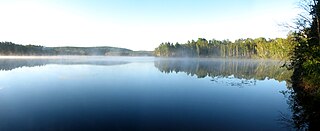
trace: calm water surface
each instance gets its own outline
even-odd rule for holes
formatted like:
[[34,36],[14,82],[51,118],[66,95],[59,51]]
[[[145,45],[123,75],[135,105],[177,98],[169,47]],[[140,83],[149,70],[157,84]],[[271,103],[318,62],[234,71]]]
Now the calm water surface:
[[200,131],[213,130],[287,130],[280,120],[284,115],[291,115],[285,95],[280,92],[288,91],[286,81],[291,74],[279,67],[281,63],[276,61],[244,60],[202,59],[162,59],[150,57],[83,57],[79,58],[73,57],[72,58],[40,59],[0,59],[0,131],[46,131],[89,130],[196,130]]

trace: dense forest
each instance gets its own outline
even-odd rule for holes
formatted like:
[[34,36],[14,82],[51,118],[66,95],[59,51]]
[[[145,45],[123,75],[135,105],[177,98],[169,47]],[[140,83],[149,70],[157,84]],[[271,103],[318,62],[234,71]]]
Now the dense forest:
[[179,43],[175,43],[166,42],[161,44],[154,50],[155,56],[164,57],[220,57],[227,58],[225,57],[246,58],[262,58],[281,59],[285,59],[289,58],[289,54],[293,48],[293,44],[292,35],[289,33],[288,38],[284,39],[285,38],[267,39],[262,37],[254,39],[249,38],[245,39],[239,39],[232,42],[228,40],[223,40],[221,41],[213,39],[209,41],[203,38],[199,38],[197,41],[193,40],[187,42],[183,44]]
[[127,49],[123,48],[111,47],[47,47],[36,45],[23,45],[17,44],[10,42],[0,42],[0,55],[4,55],[6,56],[11,55],[15,55],[19,56],[24,55],[37,55],[35,56],[42,55],[92,55],[105,56],[103,55],[110,56],[151,56],[153,52],[147,51],[134,51]]

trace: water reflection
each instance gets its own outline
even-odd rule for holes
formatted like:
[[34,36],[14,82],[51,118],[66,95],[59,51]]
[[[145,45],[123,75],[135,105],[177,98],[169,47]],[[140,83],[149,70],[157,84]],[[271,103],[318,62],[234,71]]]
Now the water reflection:
[[[164,73],[181,72],[187,73],[188,75],[195,76],[199,78],[212,77],[212,81],[217,82],[218,79],[223,78],[227,78],[231,79],[235,78],[242,79],[241,83],[245,84],[254,83],[254,80],[274,79],[280,81],[288,81],[292,73],[284,68],[278,68],[283,64],[278,61],[249,60],[223,59],[155,59],[149,58],[141,60],[144,62],[154,62],[154,66],[160,71]],[[49,64],[72,65],[96,65],[107,66],[128,64],[134,62],[136,62],[135,58],[127,58],[125,59],[116,57],[108,58],[81,58],[73,57],[75,58],[51,59],[0,59],[0,70],[8,71],[16,68],[27,67],[43,66]]]
[[47,62],[48,64],[47,60],[32,60],[34,59],[27,60],[11,59],[0,59],[0,71],[9,71],[15,69],[15,68],[26,67],[42,66],[46,64]]
[[[292,73],[284,68],[279,67],[283,64],[279,61],[265,60],[258,60],[236,59],[157,59],[154,64],[156,68],[158,68],[161,72],[168,73],[177,72],[175,73],[182,72],[186,73],[189,75],[194,76],[194,75],[200,78],[208,77],[212,77],[214,82],[217,78],[229,78],[230,76],[235,78],[249,80],[253,79],[254,80],[274,79],[280,81],[288,81]],[[244,84],[253,82],[247,81],[242,81]]]
[[[24,127],[29,130],[42,128],[49,130],[48,126],[53,129],[70,130],[82,123],[78,129],[144,130],[159,129],[177,130],[186,129],[219,130],[227,129],[232,130],[236,129],[251,130],[260,129],[279,130],[277,120],[288,128],[299,129],[315,129],[319,127],[319,100],[304,93],[299,93],[289,85],[291,73],[284,68],[278,68],[283,64],[277,61],[218,59],[160,59],[148,58],[144,59],[122,58],[93,58],[77,59],[0,59],[0,69],[8,72],[1,72],[6,79],[2,79],[0,86],[13,88],[4,88],[0,93],[0,112],[1,120],[0,129],[14,129],[16,123],[23,125],[17,128]],[[56,76],[68,74],[70,78],[82,76],[82,79],[61,80]],[[22,67],[35,67],[41,65],[40,69],[7,71]],[[183,75],[166,75],[162,73],[176,73],[181,72],[198,78]],[[279,91],[284,89],[283,93],[286,97],[291,113],[286,110],[288,106]],[[225,83],[231,86],[242,87],[255,87],[242,89],[236,88],[226,88]],[[290,90],[286,90],[285,82],[278,81],[286,81]],[[99,67],[93,66],[81,66],[84,65],[100,65]],[[52,66],[43,66],[48,64],[58,64]],[[59,66],[63,64],[72,66]]]
[[121,65],[130,63],[130,61],[123,60],[119,60],[101,59],[84,59],[74,58],[72,59],[0,59],[0,71],[9,71],[17,68],[26,67],[30,67],[43,66],[49,64],[72,65],[99,65],[104,66]]
[[7,71],[12,70],[16,68],[27,67],[43,66],[48,64],[71,65],[95,65],[106,66],[121,65],[139,61],[146,62],[154,62],[154,66],[160,71],[164,73],[181,72],[187,73],[189,75],[193,76],[197,76],[198,78],[211,77],[211,81],[217,83],[224,83],[233,86],[242,87],[255,85],[256,80],[273,79],[280,81],[287,81],[288,82],[292,73],[284,68],[278,68],[283,64],[279,61],[265,60],[229,59],[179,59],[169,58],[165,59],[161,58],[155,60],[151,57],[140,59],[142,58],[137,59],[133,57],[91,57],[87,58],[75,57],[66,57],[56,58],[52,58],[40,59],[41,58],[25,59],[0,59],[0,70]]
[[226,84],[230,86],[240,87],[240,88],[244,87],[248,87],[256,85],[257,80],[253,79],[236,79],[233,75],[231,76],[225,77],[219,76],[213,77],[211,81],[215,83],[221,83]]
[[[155,67],[157,67],[161,72],[166,73],[174,73],[183,72],[189,75],[193,76],[197,76],[198,78],[211,77],[213,82],[218,83],[226,83],[232,86],[243,87],[254,86],[257,80],[272,79],[279,81],[286,81],[287,85],[287,90],[279,92],[282,93],[286,99],[288,104],[291,111],[290,113],[279,112],[279,123],[288,129],[297,130],[320,130],[320,95],[319,91],[306,91],[302,85],[297,84],[292,84],[292,80],[295,83],[291,78],[292,72],[284,68],[279,68],[283,63],[276,61],[260,61],[258,60],[254,61],[250,60],[220,59],[211,60],[205,59],[158,59],[155,63]],[[308,83],[306,84],[313,85],[312,83]]]
[[289,114],[281,113],[281,116],[279,120],[281,123],[287,127],[298,130],[320,130],[320,93],[318,92],[310,92],[302,90],[301,89],[300,85],[297,85],[293,84],[291,88],[291,90],[285,91],[282,92],[287,99],[287,102],[290,108],[292,114]]

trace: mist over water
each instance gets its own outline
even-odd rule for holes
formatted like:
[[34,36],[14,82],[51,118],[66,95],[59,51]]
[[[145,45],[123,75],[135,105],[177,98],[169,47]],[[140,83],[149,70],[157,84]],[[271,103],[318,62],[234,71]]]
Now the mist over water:
[[16,68],[25,67],[43,66],[49,64],[73,65],[102,65],[106,66],[111,65],[116,65],[127,64],[133,62],[148,62],[153,61],[154,57],[116,57],[112,56],[108,57],[104,56],[2,56],[4,57],[0,57],[0,70],[11,70]]
[[27,131],[66,130],[240,130],[281,130],[285,129],[278,120],[281,114],[291,114],[285,99],[281,91],[287,91],[287,75],[291,74],[280,68],[281,62],[269,60],[265,61],[261,60],[213,59],[202,58],[182,59],[169,59],[149,57],[74,57],[28,58],[0,58],[0,130],[22,130]]

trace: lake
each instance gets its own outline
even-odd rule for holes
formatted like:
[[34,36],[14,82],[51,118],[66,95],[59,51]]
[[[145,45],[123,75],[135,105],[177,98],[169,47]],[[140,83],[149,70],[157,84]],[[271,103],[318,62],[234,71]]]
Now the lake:
[[200,131],[221,130],[286,130],[290,129],[283,120],[284,116],[290,118],[292,114],[288,102],[288,98],[283,92],[290,91],[288,81],[291,73],[280,67],[282,63],[278,61],[268,60],[260,60],[212,59],[202,58],[198,59],[174,58],[169,59],[149,57],[46,57],[36,58],[0,58],[0,131],[66,131],[73,130],[77,131],[110,130],[196,130]]

